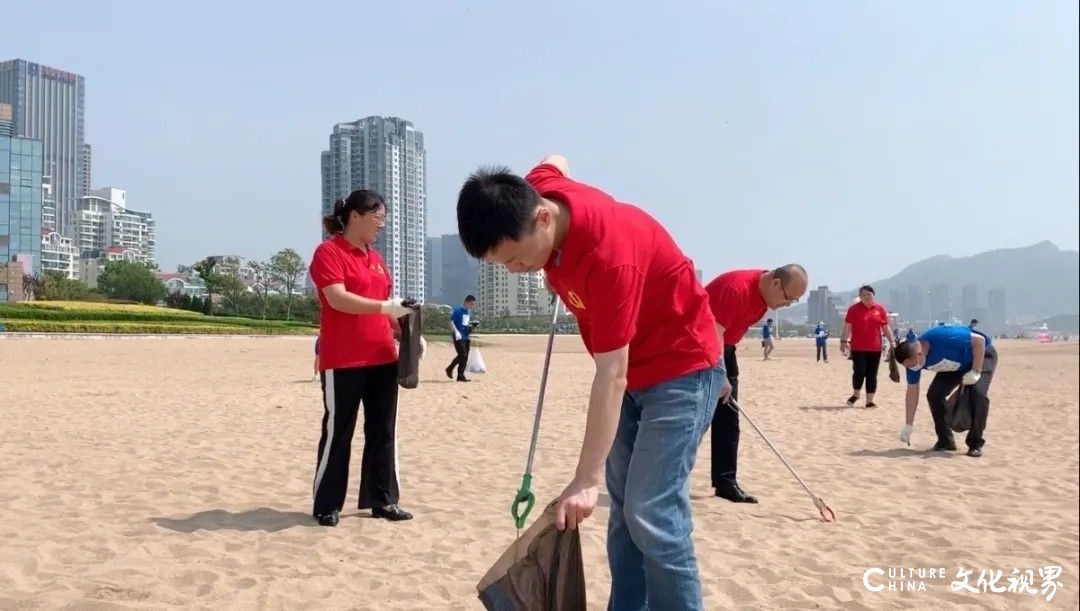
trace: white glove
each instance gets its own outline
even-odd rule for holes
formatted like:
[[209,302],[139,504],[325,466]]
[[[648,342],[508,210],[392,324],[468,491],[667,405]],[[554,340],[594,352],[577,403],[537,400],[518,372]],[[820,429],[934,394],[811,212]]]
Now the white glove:
[[962,384],[966,386],[970,386],[977,383],[981,377],[981,373],[972,370],[963,375]]
[[900,440],[910,446],[911,444],[911,438],[913,431],[913,425],[909,424],[905,424],[902,429],[900,435]]
[[399,298],[392,298],[380,303],[380,313],[386,314],[395,318],[399,318],[406,315],[415,312],[412,308],[406,305],[404,305],[405,299]]

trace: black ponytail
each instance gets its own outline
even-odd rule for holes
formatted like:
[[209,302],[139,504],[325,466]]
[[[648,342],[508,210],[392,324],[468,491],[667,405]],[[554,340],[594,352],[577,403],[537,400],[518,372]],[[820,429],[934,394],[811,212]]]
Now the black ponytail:
[[331,235],[344,232],[351,212],[356,212],[360,214],[365,214],[376,210],[381,207],[385,207],[385,201],[377,192],[370,190],[355,190],[345,198],[339,198],[334,202],[331,214],[324,216],[322,220],[324,230]]

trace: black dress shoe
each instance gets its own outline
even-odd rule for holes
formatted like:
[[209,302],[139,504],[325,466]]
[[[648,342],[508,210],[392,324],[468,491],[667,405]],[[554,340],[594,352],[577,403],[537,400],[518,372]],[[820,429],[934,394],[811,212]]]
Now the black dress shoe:
[[715,496],[726,499],[732,502],[741,503],[759,503],[756,498],[742,490],[737,483],[731,482],[726,482],[716,487]]
[[316,520],[319,525],[332,527],[337,525],[339,521],[339,512],[335,511],[328,514],[315,515]]
[[444,370],[446,374],[446,375],[449,379],[453,379],[453,366],[450,366]]
[[932,451],[956,451],[957,448],[954,442],[943,442],[939,441],[933,446]]
[[456,381],[461,382],[469,382],[472,381],[463,376],[461,376],[456,378]]
[[982,457],[982,451],[981,447],[973,447],[968,449],[967,455],[971,457]]
[[413,515],[401,509],[396,505],[392,505],[387,507],[372,507],[372,513],[373,517],[386,519],[392,521],[411,520]]

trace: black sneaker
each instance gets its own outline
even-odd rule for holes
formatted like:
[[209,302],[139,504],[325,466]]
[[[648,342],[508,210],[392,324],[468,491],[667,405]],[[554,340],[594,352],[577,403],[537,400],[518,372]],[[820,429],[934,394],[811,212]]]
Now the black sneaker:
[[333,527],[337,525],[339,521],[339,512],[335,511],[328,514],[315,515],[316,520],[319,525]]
[[955,442],[943,442],[939,441],[933,446],[932,451],[956,451],[957,447],[956,448]]
[[446,375],[449,379],[453,379],[453,366],[450,366],[444,370],[446,374]]
[[849,406],[854,406],[855,404],[858,400],[858,395],[851,395],[853,396],[849,397],[846,403]]
[[981,447],[973,447],[968,449],[967,454],[968,456],[977,458],[982,456],[983,453]]

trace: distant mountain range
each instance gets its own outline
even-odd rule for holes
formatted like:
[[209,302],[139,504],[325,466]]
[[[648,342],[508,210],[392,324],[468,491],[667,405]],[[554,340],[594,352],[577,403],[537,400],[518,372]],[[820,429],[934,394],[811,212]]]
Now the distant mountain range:
[[[1062,250],[1048,240],[1027,247],[992,250],[971,256],[958,258],[945,255],[939,255],[911,264],[893,276],[872,282],[878,299],[888,307],[890,296],[895,290],[906,297],[910,287],[917,287],[924,294],[933,287],[947,285],[951,308],[955,316],[961,317],[962,290],[965,285],[975,285],[979,308],[988,308],[988,291],[999,288],[1005,291],[1005,308],[1010,324],[1021,324],[1062,315],[1076,315],[1080,310],[1080,251]],[[806,306],[801,304],[799,309],[792,308],[780,311],[785,319],[805,321]],[[834,292],[846,303],[855,298],[857,289]]]

